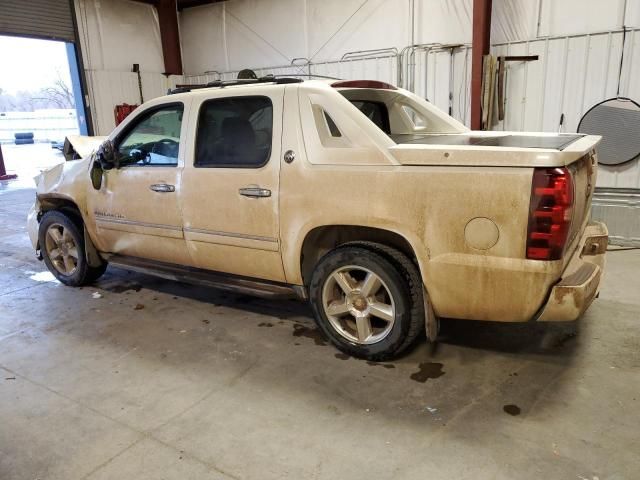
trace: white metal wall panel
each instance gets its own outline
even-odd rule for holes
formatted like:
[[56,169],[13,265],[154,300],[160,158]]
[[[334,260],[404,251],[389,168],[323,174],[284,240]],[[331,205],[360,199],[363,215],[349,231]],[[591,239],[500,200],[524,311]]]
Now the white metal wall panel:
[[469,92],[469,86],[471,71],[471,49],[467,45],[452,50],[433,47],[428,47],[417,49],[414,56],[409,55],[409,78],[402,86],[427,99],[439,108],[448,113],[451,106],[452,116],[467,124],[470,113]]
[[537,36],[579,35],[591,32],[614,30],[622,27],[625,5],[628,13],[630,5],[637,2],[637,0],[552,0],[540,0],[540,15]]
[[393,84],[397,82],[397,56],[388,56],[368,59],[350,60],[318,63],[311,66],[311,71],[313,74],[322,75],[344,79],[374,79]]
[[[565,116],[563,131],[575,132],[581,117],[591,106],[608,98],[615,97],[617,92],[623,34],[620,30],[592,34],[559,37],[497,45],[492,48],[493,55],[514,55],[539,54],[540,60],[532,62],[509,62],[507,66],[506,83],[505,120],[495,125],[496,129],[517,131],[524,130],[558,131],[561,113]],[[624,62],[620,82],[620,95],[640,101],[640,44],[640,29],[626,31]],[[624,165],[599,167],[598,187],[640,188],[640,161],[636,160]]]
[[416,0],[412,2],[390,2],[404,4],[409,8],[411,3],[415,3],[415,32],[413,42],[409,39],[397,47],[411,44],[439,43],[446,44],[462,44],[471,42],[472,26],[472,16],[473,4],[472,0]]
[[[137,74],[130,72],[118,72],[102,70],[87,71],[89,90],[90,103],[93,107],[92,111],[96,135],[108,135],[115,127],[114,109],[116,105],[124,103],[133,104],[140,104],[140,97]],[[181,77],[172,77],[168,78],[161,74],[149,73],[142,73],[143,96],[145,101],[164,95],[177,83],[181,83]]]
[[598,188],[594,194],[592,208],[592,218],[605,222],[609,230],[609,242],[616,245],[631,246],[640,247],[640,191],[637,189],[609,188]]
[[[241,68],[254,68],[258,75],[272,74],[289,75],[308,73],[348,79],[375,79],[398,84],[398,56],[391,54],[377,58],[339,59],[345,52],[380,47],[394,47],[399,51],[409,44],[429,42],[469,44],[471,37],[472,0],[369,0],[305,0],[236,0],[184,10],[180,13],[185,71],[195,74],[184,77],[184,83],[202,83],[218,79],[233,79]],[[561,113],[565,114],[564,131],[574,131],[583,113],[592,105],[616,94],[622,39],[621,24],[640,26],[640,0],[626,0],[626,16],[623,1],[573,0],[494,0],[493,24],[494,54],[513,55],[537,54],[541,59],[535,62],[511,62],[507,64],[505,120],[495,125],[496,129],[557,131]],[[79,23],[85,23],[84,47],[92,52],[84,62],[95,82],[92,91],[101,134],[107,132],[113,124],[113,105],[124,102],[138,103],[137,79],[128,72],[131,63],[141,63],[146,98],[164,93],[167,87],[178,80],[161,77],[162,59],[156,19],[150,6],[128,1],[76,0],[80,6]],[[464,46],[453,51],[422,48],[416,49],[409,78],[403,73],[402,86],[409,87],[447,112],[451,103],[453,117],[469,124],[470,47]],[[640,32],[632,30],[626,33],[625,54],[620,93],[640,100]],[[637,161],[623,166],[601,168],[598,185],[640,188],[640,167]],[[296,57],[314,57],[310,65],[290,65]],[[140,29],[141,23],[152,28]],[[305,58],[294,62],[305,64]]]
[[541,0],[493,0],[492,5],[491,34],[492,41],[498,43],[534,38],[536,37],[537,21],[539,6]]
[[164,65],[157,14],[153,6],[129,0],[75,0],[76,15],[83,54],[84,65],[88,70],[131,71],[132,65],[138,63],[142,72],[164,73]]
[[0,35],[15,35],[36,37],[74,42],[75,36],[71,12],[71,5],[69,0],[31,0],[27,1],[15,0],[1,0],[0,5]]
[[304,17],[289,17],[285,29],[297,30],[296,26],[300,24],[302,36],[299,46],[307,48],[294,56],[306,57],[315,62],[331,61],[342,57],[345,53],[350,51],[404,46],[411,43],[411,20],[409,0],[360,0],[307,0],[299,3],[307,5],[303,11]]
[[184,71],[192,74],[208,71],[227,71],[231,69],[229,65],[227,50],[225,46],[226,39],[225,28],[226,28],[224,11],[227,2],[220,2],[208,6],[204,6],[183,10],[180,14],[180,28],[181,42],[183,46],[182,53]]

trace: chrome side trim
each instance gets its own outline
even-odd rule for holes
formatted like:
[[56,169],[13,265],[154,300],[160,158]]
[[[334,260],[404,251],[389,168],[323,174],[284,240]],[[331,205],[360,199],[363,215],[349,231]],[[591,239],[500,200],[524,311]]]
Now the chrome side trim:
[[171,225],[161,224],[157,224],[135,221],[130,220],[118,219],[110,217],[96,215],[95,217],[97,222],[113,223],[125,225],[131,225],[150,228],[165,229],[170,230],[181,231],[182,227]]
[[242,234],[238,233],[218,231],[214,231],[202,229],[192,228],[184,228],[185,233],[186,232],[213,235],[236,238],[251,240],[254,240],[272,243],[277,243],[278,241],[276,238],[260,236]]

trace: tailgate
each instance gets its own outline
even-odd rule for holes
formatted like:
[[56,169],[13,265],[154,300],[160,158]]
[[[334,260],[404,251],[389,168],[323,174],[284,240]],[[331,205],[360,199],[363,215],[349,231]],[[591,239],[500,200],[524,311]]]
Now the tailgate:
[[470,132],[462,134],[434,135],[391,135],[397,143],[389,148],[389,152],[400,165],[417,166],[457,166],[504,167],[563,167],[581,161],[583,156],[593,151],[601,137],[588,135],[551,134],[547,133],[535,134],[506,134],[497,135],[493,132]]
[[565,265],[571,257],[571,253],[576,249],[581,236],[587,225],[591,215],[591,207],[592,199],[595,187],[597,172],[597,157],[595,148],[591,148],[590,150],[580,157],[574,162],[567,166],[572,175],[574,186],[574,199],[571,228],[568,243],[569,247],[563,261]]

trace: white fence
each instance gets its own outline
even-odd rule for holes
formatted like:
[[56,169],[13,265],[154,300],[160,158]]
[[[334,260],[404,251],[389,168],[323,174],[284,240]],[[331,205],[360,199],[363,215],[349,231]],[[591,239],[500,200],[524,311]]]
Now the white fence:
[[0,142],[5,143],[14,142],[14,133],[26,133],[30,132],[34,134],[34,142],[62,141],[68,135],[77,134],[79,132],[75,109],[49,109],[30,112],[4,112],[0,113]]

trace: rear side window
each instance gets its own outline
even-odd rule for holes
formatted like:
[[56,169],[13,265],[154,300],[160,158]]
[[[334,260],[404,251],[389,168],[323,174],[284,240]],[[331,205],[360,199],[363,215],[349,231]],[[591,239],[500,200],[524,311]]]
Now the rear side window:
[[261,96],[243,96],[205,101],[200,108],[197,131],[195,160],[193,164],[197,167],[257,168],[266,164],[270,156],[272,140],[273,118],[273,108],[271,100],[267,97]]
[[327,126],[332,137],[342,137],[342,135],[339,129],[331,117],[325,112],[324,111],[324,115]]
[[359,100],[352,100],[351,103],[357,108],[384,132],[390,135],[389,114],[386,105],[382,102]]

